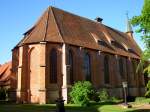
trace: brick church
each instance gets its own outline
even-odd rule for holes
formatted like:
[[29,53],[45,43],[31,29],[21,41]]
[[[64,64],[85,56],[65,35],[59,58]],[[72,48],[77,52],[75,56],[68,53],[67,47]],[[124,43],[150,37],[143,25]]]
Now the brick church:
[[141,72],[136,73],[136,68],[141,56],[141,50],[135,41],[133,36],[133,32],[129,20],[127,23],[127,30],[125,33],[112,28],[103,24],[101,18],[97,18],[96,20],[92,20],[67,12],[53,7],[49,7],[40,18],[33,27],[24,33],[24,38],[13,48],[12,53],[12,74],[16,75],[17,79],[16,84],[13,89],[16,89],[17,101],[21,102],[34,103],[39,103],[43,104],[45,103],[54,102],[58,97],[62,96],[64,100],[68,101],[68,93],[73,83],[77,81],[82,81],[87,80],[91,82],[97,90],[104,88],[106,88],[112,96],[121,97],[123,96],[122,84],[123,80],[128,82],[128,95],[133,96],[142,96],[144,93],[144,78]]

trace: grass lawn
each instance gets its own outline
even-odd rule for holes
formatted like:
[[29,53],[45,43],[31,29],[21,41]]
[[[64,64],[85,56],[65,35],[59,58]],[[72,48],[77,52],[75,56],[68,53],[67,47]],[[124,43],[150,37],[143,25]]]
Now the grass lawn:
[[[119,105],[117,105],[110,103],[91,103],[91,105],[87,107],[82,107],[78,105],[73,104],[69,104],[65,105],[66,112],[150,112],[150,109],[138,109],[137,107],[129,109],[125,109]],[[0,104],[0,112],[55,112],[56,108],[56,105],[54,104],[47,104],[43,105],[33,104],[35,105],[29,104],[17,104],[19,105],[15,104]],[[145,103],[150,101],[150,99],[144,99],[146,100],[141,102]],[[133,103],[131,104],[135,105],[137,104]],[[138,104],[139,106],[139,103]]]

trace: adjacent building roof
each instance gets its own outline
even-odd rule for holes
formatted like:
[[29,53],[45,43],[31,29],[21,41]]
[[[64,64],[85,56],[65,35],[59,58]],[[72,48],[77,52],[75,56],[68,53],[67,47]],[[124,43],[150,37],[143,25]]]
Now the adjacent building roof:
[[12,74],[11,70],[12,66],[11,67],[11,62],[7,62],[9,63],[6,63],[0,66],[0,86],[6,86],[10,85],[10,79],[12,78]]
[[107,26],[101,23],[96,22],[96,21],[85,18],[53,7],[49,7],[44,13],[34,26],[24,34],[24,37],[19,43],[16,47],[23,46],[21,45],[28,44],[37,43],[43,41],[49,42],[64,43],[77,46],[93,49],[120,55],[127,56],[135,58],[140,58],[141,53],[140,49],[136,43],[133,38],[129,37],[127,34]]

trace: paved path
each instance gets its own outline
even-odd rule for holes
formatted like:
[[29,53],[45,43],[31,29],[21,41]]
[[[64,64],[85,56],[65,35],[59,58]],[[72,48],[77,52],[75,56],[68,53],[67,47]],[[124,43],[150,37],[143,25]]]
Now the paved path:
[[143,105],[137,108],[138,109],[150,109],[150,104],[147,104]]

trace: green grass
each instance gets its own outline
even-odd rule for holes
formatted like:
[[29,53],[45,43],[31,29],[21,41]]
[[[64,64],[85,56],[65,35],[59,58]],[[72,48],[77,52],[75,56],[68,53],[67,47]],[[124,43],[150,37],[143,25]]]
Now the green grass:
[[[142,110],[134,108],[129,109],[125,109],[122,107],[116,104],[107,102],[102,102],[104,103],[91,103],[90,106],[86,107],[83,107],[79,105],[73,104],[69,104],[65,105],[66,112],[150,112],[150,109],[146,110],[147,109],[143,110],[145,109]],[[34,104],[17,104],[19,105],[15,104],[0,104],[0,112],[55,112],[56,109],[56,105],[54,104],[48,104],[42,105],[36,104],[32,105]],[[143,99],[142,104],[144,103],[148,103],[150,100],[150,99]],[[135,102],[131,104],[137,103]]]
[[135,101],[136,102],[131,103],[134,104],[146,104],[150,103],[150,98],[141,97],[137,97]]
[[[65,105],[66,110],[69,112],[127,112],[132,110],[134,109],[124,109],[118,106],[114,105],[103,105],[97,104],[86,107],[82,107],[78,105],[70,104],[66,104],[68,105]],[[42,105],[22,105],[24,104],[20,105],[22,104],[18,105],[13,105],[14,104],[10,105],[0,105],[0,112],[54,112],[56,109],[55,105],[50,104]]]

